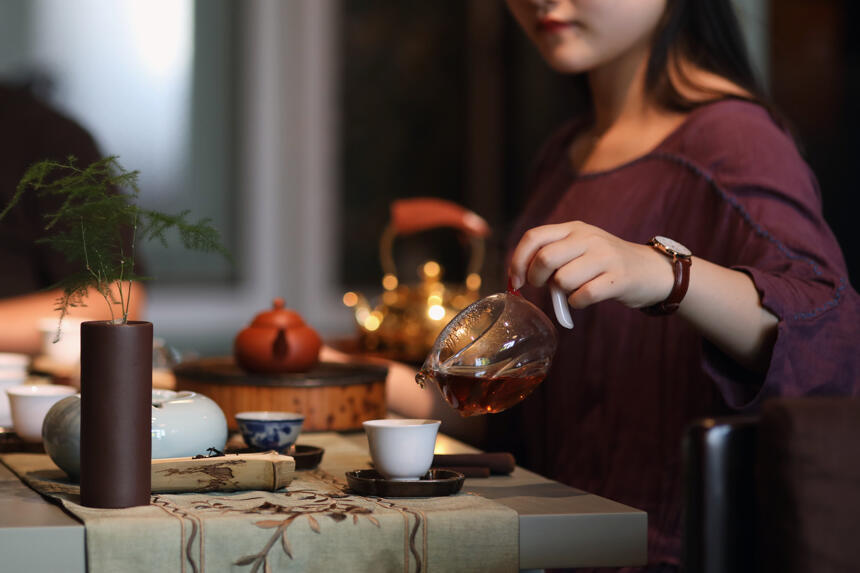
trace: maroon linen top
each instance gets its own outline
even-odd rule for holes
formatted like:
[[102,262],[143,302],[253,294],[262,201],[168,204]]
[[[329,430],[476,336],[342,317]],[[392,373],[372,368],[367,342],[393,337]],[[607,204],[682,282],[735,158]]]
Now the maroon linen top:
[[[559,329],[559,344],[550,377],[503,421],[521,462],[557,480],[648,511],[650,562],[677,563],[680,552],[681,506],[680,448],[683,429],[693,418],[757,409],[766,397],[857,393],[860,385],[860,302],[849,282],[839,246],[822,217],[818,184],[791,140],[758,104],[726,99],[697,109],[654,150],[635,160],[604,172],[576,174],[565,153],[578,124],[565,125],[547,144],[538,163],[529,201],[511,237],[513,247],[527,229],[544,224],[581,220],[632,242],[644,243],[658,233],[688,246],[695,256],[750,274],[765,306],[779,318],[777,338],[768,371],[763,378],[744,371],[708,343],[680,317],[651,317],[615,302],[604,302],[574,313],[574,330]],[[524,287],[523,294],[553,316],[547,290]]]

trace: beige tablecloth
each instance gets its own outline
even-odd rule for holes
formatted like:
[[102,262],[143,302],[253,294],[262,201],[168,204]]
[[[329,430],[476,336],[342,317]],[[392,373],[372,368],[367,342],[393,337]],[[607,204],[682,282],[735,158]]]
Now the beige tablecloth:
[[153,495],[149,506],[117,510],[95,509],[80,506],[78,487],[65,481],[65,475],[43,454],[5,454],[0,459],[35,490],[59,502],[86,525],[87,569],[93,573],[124,571],[196,572],[213,571],[409,571],[516,571],[518,567],[518,517],[514,510],[470,493],[438,498],[369,498],[346,493],[341,469],[366,466],[366,454],[330,438],[315,438],[314,443],[327,442],[328,468],[300,472],[288,488],[279,492],[246,491],[237,493]]

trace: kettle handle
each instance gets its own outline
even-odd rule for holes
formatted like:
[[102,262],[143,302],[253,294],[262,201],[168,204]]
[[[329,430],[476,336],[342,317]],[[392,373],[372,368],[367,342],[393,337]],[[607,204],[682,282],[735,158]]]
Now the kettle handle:
[[471,246],[471,254],[467,270],[467,275],[478,273],[483,263],[485,247],[484,238],[490,234],[490,227],[484,219],[472,211],[450,201],[429,197],[414,198],[395,200],[390,207],[390,220],[380,239],[380,259],[383,270],[386,274],[397,276],[393,255],[394,238],[400,235],[407,235],[435,228],[446,227],[457,229],[469,237]]
[[472,211],[450,201],[435,198],[423,197],[395,200],[390,207],[390,224],[397,235],[405,235],[440,227],[449,227],[457,229],[469,236],[484,238],[490,234],[490,227],[484,219]]

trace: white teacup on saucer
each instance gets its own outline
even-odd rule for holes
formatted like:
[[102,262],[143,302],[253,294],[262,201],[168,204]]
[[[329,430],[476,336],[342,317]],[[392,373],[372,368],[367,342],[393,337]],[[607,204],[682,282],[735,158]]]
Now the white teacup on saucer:
[[440,424],[440,420],[418,419],[382,419],[363,422],[367,437],[371,456],[375,469],[388,480],[399,481],[418,480],[427,473],[432,464],[436,438]]

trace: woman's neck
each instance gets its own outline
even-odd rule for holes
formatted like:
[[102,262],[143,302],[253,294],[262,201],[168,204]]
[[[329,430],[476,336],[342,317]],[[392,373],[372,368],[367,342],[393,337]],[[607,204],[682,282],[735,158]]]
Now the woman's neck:
[[648,43],[644,43],[612,61],[589,72],[588,81],[592,95],[594,124],[573,143],[570,150],[570,158],[575,170],[579,172],[598,171],[612,168],[632,160],[649,152],[684,121],[686,114],[668,111],[646,93],[645,80],[649,51]]
[[646,94],[645,79],[649,52],[648,45],[635,48],[612,61],[589,72],[588,78],[594,109],[594,135],[600,135],[620,124],[639,124],[657,111],[657,107]]

